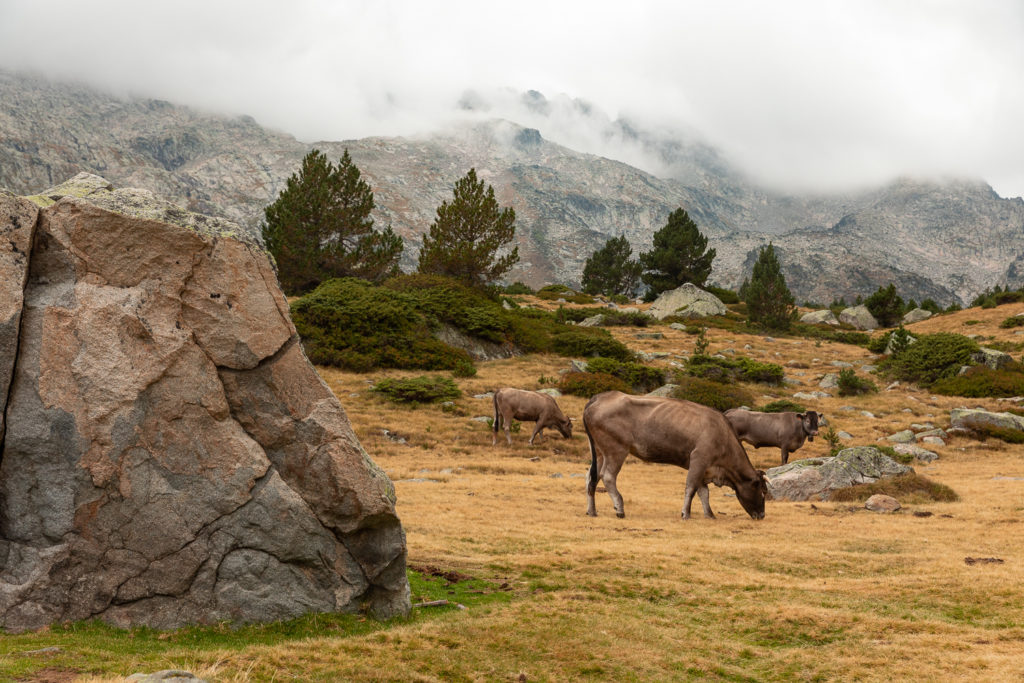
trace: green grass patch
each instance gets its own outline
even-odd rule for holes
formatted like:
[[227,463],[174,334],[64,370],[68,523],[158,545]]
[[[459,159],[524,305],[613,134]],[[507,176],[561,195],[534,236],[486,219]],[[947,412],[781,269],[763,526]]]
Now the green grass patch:
[[672,397],[692,401],[722,411],[746,405],[753,405],[754,399],[753,394],[741,386],[734,383],[728,384],[686,375],[681,373],[676,373],[675,382],[678,386],[672,391]]
[[719,358],[703,355],[693,355],[687,363],[687,372],[692,376],[720,382],[733,382],[738,381],[760,383],[775,385],[781,384],[784,376],[784,371],[782,367],[775,364],[757,361],[744,357],[730,358]]

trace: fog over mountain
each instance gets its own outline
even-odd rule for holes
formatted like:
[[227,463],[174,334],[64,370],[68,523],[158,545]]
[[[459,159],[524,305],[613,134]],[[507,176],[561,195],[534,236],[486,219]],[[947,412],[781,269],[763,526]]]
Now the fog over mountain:
[[[407,243],[402,267],[414,269],[418,247],[441,202],[450,198],[453,185],[472,166],[496,191],[499,201],[517,212],[517,243],[523,260],[509,276],[535,286],[551,282],[578,284],[585,259],[611,236],[627,235],[635,254],[650,248],[652,236],[676,207],[685,207],[718,252],[711,280],[735,288],[750,271],[759,246],[774,242],[790,286],[799,299],[826,303],[839,295],[851,300],[893,281],[904,296],[962,303],[993,284],[1024,285],[1024,199],[1002,199],[982,180],[903,178],[877,187],[841,194],[783,193],[760,186],[728,164],[722,154],[692,131],[651,130],[569,97],[546,97],[539,91],[463,92],[455,103],[462,115],[429,134],[306,143],[263,127],[248,116],[223,117],[159,100],[115,97],[96,89],[0,71],[0,186],[22,193],[38,192],[83,170],[101,175],[120,186],[144,187],[197,211],[226,216],[257,232],[263,208],[275,198],[309,149],[320,148],[335,160],[347,149],[375,191],[378,225],[391,224]],[[548,139],[547,130],[564,130],[589,146],[603,145],[609,156],[586,153]],[[610,157],[614,155],[660,169],[655,174]],[[538,128],[494,116],[515,115]]]

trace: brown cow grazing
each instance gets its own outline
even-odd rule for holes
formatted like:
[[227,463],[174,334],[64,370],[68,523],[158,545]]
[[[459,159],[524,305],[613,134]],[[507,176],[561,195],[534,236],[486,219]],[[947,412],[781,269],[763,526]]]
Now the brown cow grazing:
[[595,492],[599,477],[604,483],[618,517],[624,517],[623,500],[616,487],[616,478],[628,454],[649,462],[678,465],[688,470],[681,517],[689,520],[692,498],[696,492],[702,502],[705,517],[714,518],[709,502],[708,483],[733,488],[742,507],[753,519],[763,519],[767,487],[763,472],[753,467],[742,445],[721,413],[702,405],[678,399],[634,396],[615,391],[600,394],[591,399],[584,409],[583,420],[590,442],[592,461],[587,483],[588,515],[596,517]]
[[536,425],[528,443],[533,446],[534,438],[540,435],[543,439],[542,432],[544,427],[555,428],[568,440],[572,436],[572,421],[565,416],[552,396],[537,392],[504,387],[495,392],[493,398],[494,411],[492,445],[496,445],[497,433],[503,421],[507,444],[511,445],[510,429],[512,420],[535,421]]
[[808,411],[804,413],[785,412],[781,413],[764,413],[736,408],[726,411],[725,416],[735,431],[739,439],[759,448],[763,446],[773,446],[781,448],[781,463],[787,465],[789,454],[804,445],[805,438],[811,442],[818,432],[820,414],[814,411]]

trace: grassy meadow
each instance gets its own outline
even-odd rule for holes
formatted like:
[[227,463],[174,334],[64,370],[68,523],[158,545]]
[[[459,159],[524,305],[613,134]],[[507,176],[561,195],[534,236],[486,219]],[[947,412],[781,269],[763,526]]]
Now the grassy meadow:
[[[411,408],[390,403],[368,390],[381,377],[413,377],[423,372],[388,371],[359,374],[321,368],[321,375],[343,403],[361,443],[396,483],[399,513],[406,531],[414,603],[448,600],[449,605],[417,607],[411,619],[380,623],[354,615],[313,615],[293,622],[235,629],[226,626],[168,632],[120,631],[98,624],[68,624],[37,633],[0,636],[0,680],[113,681],[137,671],[181,668],[215,681],[350,680],[410,681],[939,680],[1007,681],[1024,679],[1024,446],[952,436],[932,464],[914,463],[917,472],[952,488],[962,499],[956,503],[908,502],[895,514],[875,514],[854,503],[768,501],[765,520],[751,521],[728,489],[710,487],[717,520],[680,520],[685,470],[629,459],[617,480],[625,501],[626,519],[615,518],[609,497],[599,487],[598,518],[586,518],[585,477],[591,456],[579,421],[571,441],[548,429],[538,445],[527,446],[531,423],[493,447],[490,426],[473,418],[491,416],[491,401],[473,396],[505,385],[531,389],[553,386],[568,360],[551,354],[479,363],[477,376],[455,379],[463,393],[452,412],[435,405]],[[935,396],[907,384],[885,391],[886,382],[859,369],[877,358],[862,347],[804,339],[742,334],[712,328],[707,332],[711,353],[733,349],[737,354],[784,365],[801,387],[750,386],[761,403],[814,389],[835,360],[848,362],[882,389],[878,394],[802,402],[854,437],[849,445],[871,444],[914,423],[947,427],[951,407],[1006,408],[1006,401]],[[1010,348],[1024,338],[998,324],[1024,308],[1023,304],[961,311],[907,327],[912,332],[950,331],[983,336]],[[639,328],[609,328],[634,350],[692,353],[695,337],[657,325],[665,339],[636,339]],[[778,466],[779,449],[746,447],[755,467]],[[790,460],[827,454],[829,445],[820,437],[792,455]],[[586,399],[564,396],[558,403],[578,421]],[[681,361],[671,355],[653,365]]]

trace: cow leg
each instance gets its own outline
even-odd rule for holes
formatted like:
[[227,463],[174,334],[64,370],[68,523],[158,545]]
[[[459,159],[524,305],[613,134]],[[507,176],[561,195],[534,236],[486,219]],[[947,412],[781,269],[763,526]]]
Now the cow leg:
[[504,431],[508,445],[511,446],[512,444],[510,433],[511,431],[511,425],[513,416],[509,413],[505,413],[502,415],[503,427]]
[[604,465],[602,468],[602,480],[611,499],[617,517],[621,518],[625,518],[623,499],[616,486],[617,476],[626,457],[622,458],[614,459],[605,458]]
[[587,474],[587,493],[588,505],[586,514],[593,517],[597,517],[595,495],[597,484],[599,468],[603,465],[603,458],[599,456],[595,456],[595,460]]
[[781,450],[781,459],[782,465],[784,465],[788,463],[788,458],[789,454],[786,448],[783,447]]
[[543,427],[540,421],[538,421],[529,441],[530,446],[534,444],[534,438],[540,435],[541,441],[543,437],[542,432]]
[[[711,510],[709,502],[709,494],[707,486],[703,481],[704,475],[703,470],[692,469],[688,471],[681,515],[683,519],[691,519],[690,511],[694,494],[697,493],[703,505],[705,517],[710,518],[714,518],[714,514]],[[695,454],[691,453],[691,463]]]

